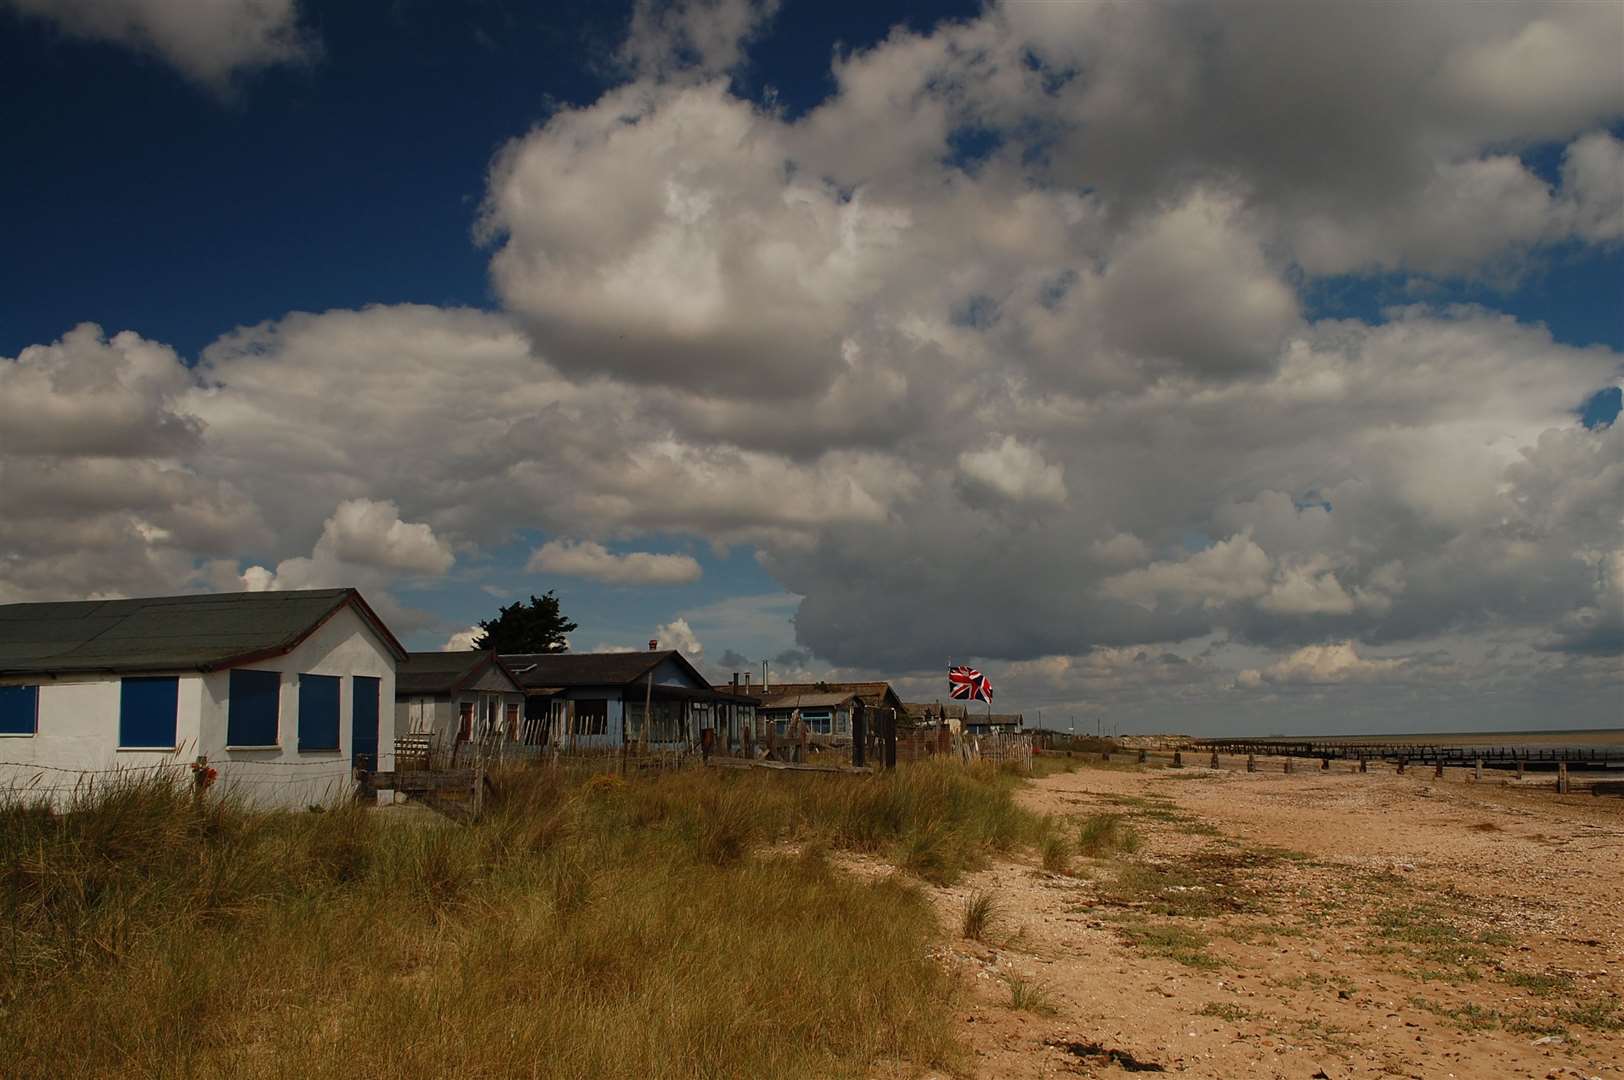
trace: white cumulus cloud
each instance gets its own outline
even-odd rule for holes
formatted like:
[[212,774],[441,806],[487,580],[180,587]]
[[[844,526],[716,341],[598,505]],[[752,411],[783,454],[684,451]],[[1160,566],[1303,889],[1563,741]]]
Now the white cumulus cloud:
[[308,60],[316,47],[299,25],[296,0],[48,0],[5,0],[14,10],[49,20],[68,34],[118,44],[155,54],[188,76],[214,88],[224,88],[237,73],[277,64]]
[[689,555],[639,552],[615,554],[596,542],[586,541],[554,540],[546,543],[532,554],[525,569],[532,573],[554,573],[586,578],[616,585],[676,585],[692,583],[702,577],[702,568],[696,559]]

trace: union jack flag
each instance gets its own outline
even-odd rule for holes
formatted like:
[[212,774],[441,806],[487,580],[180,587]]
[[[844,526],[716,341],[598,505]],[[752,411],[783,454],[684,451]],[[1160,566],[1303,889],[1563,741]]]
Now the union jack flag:
[[952,666],[948,671],[950,697],[956,699],[985,701],[990,703],[994,694],[989,679],[978,670],[965,666]]

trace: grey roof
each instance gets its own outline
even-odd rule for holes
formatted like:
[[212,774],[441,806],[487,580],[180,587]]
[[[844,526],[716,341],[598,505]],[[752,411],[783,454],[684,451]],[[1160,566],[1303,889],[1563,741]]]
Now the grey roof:
[[761,708],[765,710],[776,710],[802,708],[834,708],[861,697],[856,691],[839,691],[804,693],[795,692],[784,694],[775,691],[762,699]]
[[635,651],[596,653],[503,654],[501,658],[525,689],[564,688],[583,686],[622,686],[635,682],[668,657],[681,655],[674,650],[640,652]]
[[208,671],[280,655],[290,650],[341,608],[351,604],[399,660],[407,654],[355,589],[322,589],[0,605],[0,675],[56,674],[81,672]]
[[457,651],[414,652],[398,665],[395,684],[397,697],[404,695],[428,695],[454,692],[475,681],[493,664],[514,683],[513,690],[519,689],[507,668],[498,661],[493,651],[461,650]]
[[[878,708],[901,706],[901,702],[888,682],[882,680],[837,682],[831,681],[788,683],[773,682],[765,690],[759,684],[751,688],[751,694],[770,700],[789,694],[805,694],[826,693],[857,694],[866,706]],[[717,685],[715,689],[724,690],[725,686]]]
[[[670,686],[656,686],[656,691],[668,695],[680,692],[713,700],[734,697],[726,691],[714,690],[692,664],[677,650],[589,653],[503,654],[499,657],[522,687],[533,696],[579,687],[628,687],[641,682],[656,666],[669,659],[686,669],[696,686],[687,689]],[[754,700],[740,693],[738,700]]]

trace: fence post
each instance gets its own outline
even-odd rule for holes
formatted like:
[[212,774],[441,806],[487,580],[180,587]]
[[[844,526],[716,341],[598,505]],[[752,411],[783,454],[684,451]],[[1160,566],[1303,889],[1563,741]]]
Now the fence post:
[[1172,768],[1182,768],[1183,766],[1181,751],[1175,750],[1173,754],[1173,759],[1171,765]]
[[1288,755],[1284,760],[1283,772],[1288,774],[1293,771],[1293,758]]
[[1524,778],[1524,760],[1520,755],[1516,759],[1516,779],[1520,780]]
[[1483,758],[1477,757],[1474,763],[1474,776],[1475,780],[1480,782],[1483,778]]
[[1328,771],[1330,767],[1330,759],[1328,755],[1322,758],[1321,769],[1323,771]]
[[1367,760],[1362,754],[1358,760],[1358,771],[1361,773],[1367,773]]
[[1569,782],[1568,767],[1566,761],[1558,762],[1557,781],[1557,794],[1564,795],[1569,793]]
[[1440,779],[1444,778],[1444,765],[1440,756],[1435,765],[1435,778]]
[[852,766],[857,767],[863,767],[865,763],[865,742],[867,731],[867,707],[859,702],[854,708],[852,714]]
[[1214,749],[1211,754],[1210,767],[1217,770],[1220,766],[1218,750]]
[[886,768],[892,769],[896,768],[897,739],[895,709],[887,709],[887,715],[882,724],[882,736],[884,744],[884,762]]
[[1255,755],[1251,754],[1248,754],[1246,764],[1246,771],[1253,774],[1256,770],[1256,762]]
[[1397,765],[1397,774],[1402,775],[1405,773],[1408,759],[1407,756],[1400,756]]

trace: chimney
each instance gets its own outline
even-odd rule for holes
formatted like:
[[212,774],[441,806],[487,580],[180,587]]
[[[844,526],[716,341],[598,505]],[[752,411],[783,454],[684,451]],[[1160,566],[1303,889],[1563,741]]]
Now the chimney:
[[769,661],[763,660],[763,673],[762,692],[764,695],[768,693],[769,685]]
[[736,696],[739,691],[739,673],[733,672],[731,678],[731,692]]
[[744,691],[747,696],[750,694],[750,685],[753,672],[747,670],[744,674]]
[[650,639],[648,643],[649,651],[658,651],[658,643],[657,639]]

